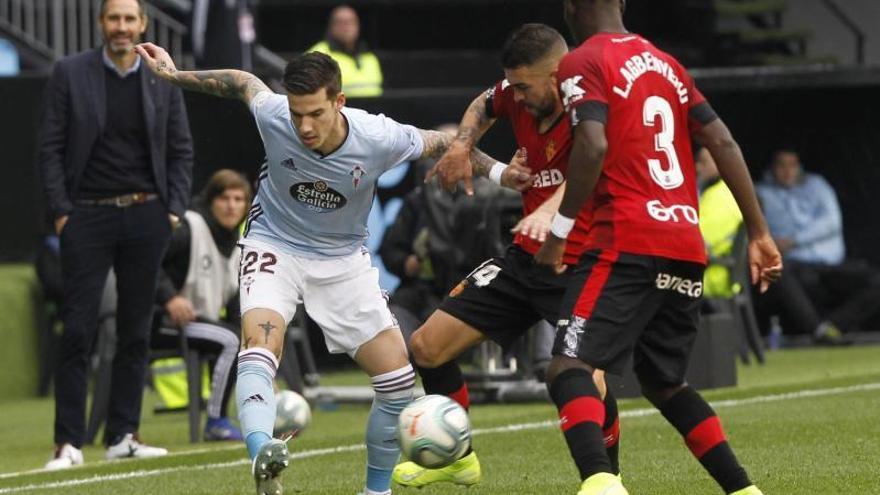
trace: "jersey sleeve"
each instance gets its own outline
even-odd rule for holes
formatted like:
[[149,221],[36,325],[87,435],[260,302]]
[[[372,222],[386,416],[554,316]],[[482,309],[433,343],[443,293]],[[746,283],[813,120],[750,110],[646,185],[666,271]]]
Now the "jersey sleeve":
[[704,126],[716,120],[718,116],[705,97],[699,90],[690,74],[681,66],[679,72],[685,75],[689,96],[688,103],[688,124],[690,132],[694,133]]
[[508,81],[505,79],[500,81],[494,86],[490,88],[485,92],[487,116],[491,118],[510,118],[510,110],[514,103],[513,90],[510,86]]
[[263,91],[254,96],[250,103],[250,110],[259,126],[263,123],[272,118],[281,110],[286,108],[287,100],[283,95],[277,94],[270,91]]
[[566,55],[559,64],[558,78],[561,82],[560,91],[566,111],[570,117],[572,129],[580,122],[586,120],[592,120],[607,123],[608,103],[607,85],[601,63],[599,52],[592,50],[577,50]]
[[388,170],[402,163],[420,158],[424,149],[424,142],[418,128],[411,125],[401,124],[392,119],[378,114],[379,121],[384,130],[383,135],[387,137],[388,149],[384,169]]

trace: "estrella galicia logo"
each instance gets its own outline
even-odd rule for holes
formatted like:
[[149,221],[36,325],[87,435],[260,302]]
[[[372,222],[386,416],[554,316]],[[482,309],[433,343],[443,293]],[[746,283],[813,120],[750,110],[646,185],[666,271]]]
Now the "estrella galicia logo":
[[294,159],[289,157],[281,161],[281,165],[285,168],[286,168],[292,171],[296,171],[298,170],[295,164]]
[[342,194],[328,186],[326,182],[319,180],[314,182],[305,182],[297,183],[291,186],[289,191],[291,196],[297,201],[303,204],[313,211],[321,213],[334,211],[343,207],[347,204],[347,200]]

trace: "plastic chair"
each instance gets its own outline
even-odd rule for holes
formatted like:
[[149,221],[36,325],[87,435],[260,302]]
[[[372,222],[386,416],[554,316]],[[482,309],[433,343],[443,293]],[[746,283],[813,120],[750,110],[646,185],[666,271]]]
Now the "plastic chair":
[[755,314],[752,298],[748,254],[748,238],[744,226],[741,226],[735,235],[730,255],[715,262],[729,267],[731,283],[739,285],[740,289],[736,294],[729,299],[721,301],[727,308],[733,317],[734,323],[739,330],[742,337],[742,344],[740,348],[740,358],[745,364],[750,362],[749,351],[753,353],[758,362],[762,364],[766,362],[764,346]]

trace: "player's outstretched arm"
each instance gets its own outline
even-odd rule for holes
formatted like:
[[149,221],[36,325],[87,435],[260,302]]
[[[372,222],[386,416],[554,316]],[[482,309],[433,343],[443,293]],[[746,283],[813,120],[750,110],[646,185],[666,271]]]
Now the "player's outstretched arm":
[[757,199],[749,172],[740,148],[727,127],[719,117],[695,132],[695,139],[703,146],[707,148],[715,161],[722,178],[731,191],[742,213],[749,238],[749,248],[750,268],[752,283],[759,284],[761,292],[765,291],[769,285],[781,276],[782,266],[782,258],[771,236]]
[[472,178],[476,169],[475,164],[471,163],[471,154],[480,138],[494,123],[496,119],[489,117],[486,107],[487,101],[485,93],[481,93],[470,104],[464,114],[458,128],[457,134],[443,155],[427,175],[426,180],[430,180],[435,174],[439,179],[441,184],[445,189],[452,190],[459,181],[464,181],[465,190],[468,195],[473,194]]
[[135,49],[152,72],[163,79],[184,89],[201,92],[227,98],[239,99],[249,104],[254,97],[261,92],[270,90],[261,80],[254,75],[243,71],[230,69],[224,70],[194,71],[178,71],[171,57],[163,48],[151,43],[143,43],[136,46]]
[[[490,172],[497,164],[504,167],[499,177],[499,184],[522,192],[532,184],[534,177],[526,165],[527,157],[524,149],[517,150],[509,164],[505,165],[476,148],[469,151],[470,176],[490,177]],[[425,147],[420,158],[437,158],[446,153],[457,138],[448,133],[437,131],[419,129]],[[426,181],[432,180],[437,170],[437,163],[427,175]],[[472,186],[469,194],[473,193]],[[453,181],[453,186],[458,181]]]

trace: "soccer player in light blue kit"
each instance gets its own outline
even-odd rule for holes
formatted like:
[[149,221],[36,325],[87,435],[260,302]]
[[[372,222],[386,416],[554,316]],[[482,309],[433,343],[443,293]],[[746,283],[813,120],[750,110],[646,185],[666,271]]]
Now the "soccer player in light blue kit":
[[[253,74],[235,70],[179,72],[164,49],[146,42],[136,49],[151,70],[164,79],[183,88],[241,100],[249,105],[266,148],[267,162],[260,171],[258,192],[246,222],[240,273],[243,348],[239,355],[237,395],[240,419],[249,452],[258,495],[281,495],[280,474],[289,462],[286,442],[271,438],[276,411],[272,383],[282,350],[284,332],[298,304],[303,302],[310,316],[322,327],[330,353],[348,353],[371,378],[375,396],[366,431],[367,456],[366,495],[390,494],[390,475],[400,453],[395,433],[399,413],[412,399],[415,373],[409,362],[404,341],[379,286],[377,273],[364,246],[366,227],[378,177],[387,170],[406,161],[442,155],[453,136],[400,124],[389,118],[346,107],[338,64],[325,54],[309,53],[298,56],[285,69],[284,85],[288,95],[275,94]],[[475,150],[472,159],[474,172],[519,191],[528,187],[534,178],[523,165],[524,156],[517,155],[508,167]]]

